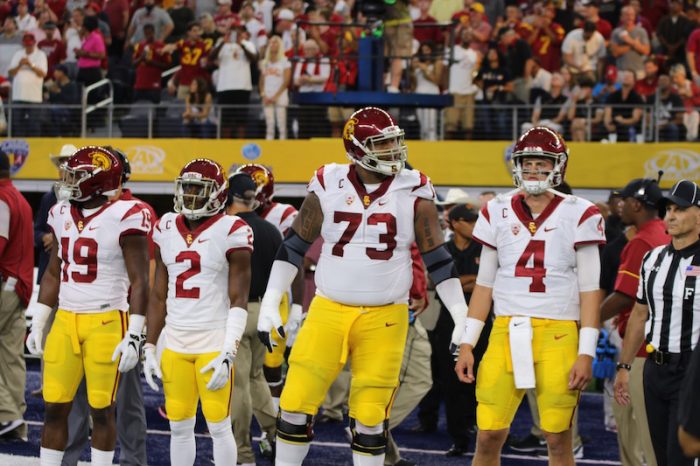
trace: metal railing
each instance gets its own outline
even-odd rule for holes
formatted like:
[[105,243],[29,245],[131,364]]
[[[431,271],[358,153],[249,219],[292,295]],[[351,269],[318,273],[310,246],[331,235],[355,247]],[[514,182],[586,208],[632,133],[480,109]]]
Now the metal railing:
[[[158,104],[139,103],[125,105],[113,104],[111,94],[92,104],[88,104],[86,91],[81,105],[23,104],[8,102],[5,109],[8,115],[8,137],[73,137],[89,135],[93,137],[172,138],[189,137],[219,139],[244,138],[250,139],[265,138],[268,134],[264,107],[260,103],[242,106],[214,105],[205,121],[183,121],[185,105],[182,101],[169,101]],[[456,118],[454,109],[391,109],[409,139],[439,140],[446,139],[515,140],[532,120],[534,105],[490,104],[478,101],[472,108],[463,107]],[[285,119],[283,128],[277,125],[271,137],[278,138],[285,132],[288,139],[316,137],[340,137],[344,123],[353,108],[319,107],[289,105],[281,115]],[[679,114],[685,115],[688,109],[649,105],[642,107],[641,119],[628,134],[618,128],[619,141],[630,139],[637,142],[650,142],[686,140],[683,136],[687,131]],[[567,140],[582,141],[610,140],[611,131],[601,121],[605,106],[600,103],[576,107],[576,121],[565,118],[556,129],[562,132]],[[544,120],[555,120],[563,106],[538,106],[541,113],[539,124]],[[472,113],[473,128],[463,128],[467,113]],[[268,118],[274,113],[268,110]],[[625,109],[618,105],[617,110]]]
[[[83,88],[82,97],[81,128],[81,137],[85,138],[87,134],[88,125],[87,127],[88,115],[101,108],[107,107],[109,115],[108,120],[111,121],[113,117],[113,110],[112,106],[113,102],[113,86],[111,80],[107,79],[103,79]],[[108,92],[104,98],[92,104],[88,105],[89,99],[91,94],[97,94],[101,88],[106,88]],[[112,133],[111,131],[112,125],[107,126],[110,128],[108,137],[112,137]]]

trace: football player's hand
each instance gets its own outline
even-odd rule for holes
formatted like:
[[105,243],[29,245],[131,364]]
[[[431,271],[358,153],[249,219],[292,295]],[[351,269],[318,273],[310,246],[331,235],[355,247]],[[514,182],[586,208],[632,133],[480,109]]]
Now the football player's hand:
[[135,333],[128,331],[121,342],[116,347],[113,354],[112,359],[113,362],[120,358],[118,369],[121,373],[127,372],[135,367],[139,360],[139,350],[141,342],[141,332]]
[[450,352],[456,355],[460,349],[462,337],[465,328],[466,320],[466,312],[464,316],[460,314],[455,320],[455,316],[453,314],[454,327],[451,338],[450,348]]
[[52,312],[52,308],[44,304],[36,302],[30,304],[30,308],[27,313],[32,315],[32,320],[31,331],[26,341],[26,345],[30,353],[36,355],[43,355],[43,339],[45,326]]
[[473,372],[474,362],[473,349],[471,345],[461,344],[459,350],[459,355],[455,366],[455,370],[460,381],[464,383],[474,383],[475,379]]
[[286,341],[286,346],[291,348],[293,345],[303,322],[304,316],[302,310],[302,306],[297,304],[292,304],[290,312],[287,323],[284,328],[287,336]]
[[570,372],[568,386],[569,390],[584,390],[592,378],[592,357],[584,354],[580,354],[574,364]]
[[43,355],[43,349],[42,345],[43,337],[43,326],[32,325],[30,333],[26,341],[26,345],[30,353],[34,355]]
[[629,405],[631,400],[629,390],[629,371],[622,369],[617,371],[614,383],[614,397],[616,401],[619,405],[625,406]]
[[409,307],[411,309],[414,311],[414,317],[418,317],[427,308],[428,304],[427,295],[419,298],[410,298]]
[[218,355],[204,367],[199,372],[203,374],[209,371],[213,371],[211,378],[206,387],[208,390],[215,391],[224,387],[228,381],[231,375],[232,365],[235,355],[233,352],[222,352]]
[[274,347],[278,345],[274,340],[272,332],[276,331],[282,339],[286,335],[279,311],[279,305],[266,305],[264,299],[261,307],[257,325],[258,335],[260,340],[267,348],[269,352],[272,352]]
[[154,379],[154,376],[162,380],[162,372],[157,358],[155,345],[151,344],[146,344],[144,347],[144,358],[143,371],[147,383],[154,391],[158,392],[159,388]]

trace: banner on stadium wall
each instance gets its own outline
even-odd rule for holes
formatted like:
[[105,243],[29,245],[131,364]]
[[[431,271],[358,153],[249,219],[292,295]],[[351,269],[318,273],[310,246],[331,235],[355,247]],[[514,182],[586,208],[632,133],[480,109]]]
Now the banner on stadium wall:
[[[186,162],[197,157],[209,157],[219,162],[228,170],[239,164],[255,162],[269,166],[274,172],[276,181],[283,183],[306,183],[317,168],[326,163],[346,161],[342,142],[337,139],[324,139],[276,141],[165,139],[81,139],[30,138],[2,140],[0,146],[11,155],[12,176],[21,179],[56,179],[56,168],[50,163],[49,155],[58,153],[63,144],[88,145],[112,145],[125,151],[131,161],[133,181],[172,182]],[[683,143],[629,144],[572,143],[569,148],[571,153],[566,175],[567,181],[575,188],[607,188],[624,186],[630,179],[640,177],[656,177],[659,170],[665,171],[661,187],[667,188],[680,179],[687,179],[700,182],[700,144]],[[483,186],[504,187],[513,185],[508,167],[511,145],[506,142],[486,142],[442,141],[438,142],[408,141],[409,162],[431,177],[436,186]]]

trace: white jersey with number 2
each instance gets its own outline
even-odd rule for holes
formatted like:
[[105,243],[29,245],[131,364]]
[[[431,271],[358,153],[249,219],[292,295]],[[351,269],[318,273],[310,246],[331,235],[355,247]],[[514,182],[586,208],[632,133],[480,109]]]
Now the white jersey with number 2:
[[321,232],[324,242],[315,273],[317,293],[338,303],[357,306],[377,306],[395,303],[406,303],[412,282],[412,274],[410,248],[415,239],[414,217],[416,204],[419,199],[433,200],[435,195],[432,185],[426,176],[415,170],[405,169],[375,186],[364,186],[360,180],[354,165],[344,164],[328,164],[317,170],[307,189],[318,196],[324,216]]
[[498,196],[483,207],[473,232],[474,239],[498,252],[498,269],[493,287],[494,312],[498,316],[524,316],[560,320],[580,320],[580,304],[576,265],[576,248],[585,244],[605,244],[605,232],[604,221],[597,207],[589,201],[573,196],[561,197],[556,195],[544,210],[533,218],[522,194],[511,196]]

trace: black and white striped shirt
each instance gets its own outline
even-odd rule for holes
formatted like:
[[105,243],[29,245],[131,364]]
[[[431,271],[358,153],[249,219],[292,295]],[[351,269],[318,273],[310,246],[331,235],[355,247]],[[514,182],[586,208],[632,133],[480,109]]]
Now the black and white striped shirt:
[[700,298],[696,298],[700,292],[700,240],[682,250],[676,250],[672,244],[656,247],[645,255],[642,264],[637,299],[638,303],[649,305],[650,315],[645,327],[646,339],[657,351],[676,353],[690,351],[695,348],[700,336]]

